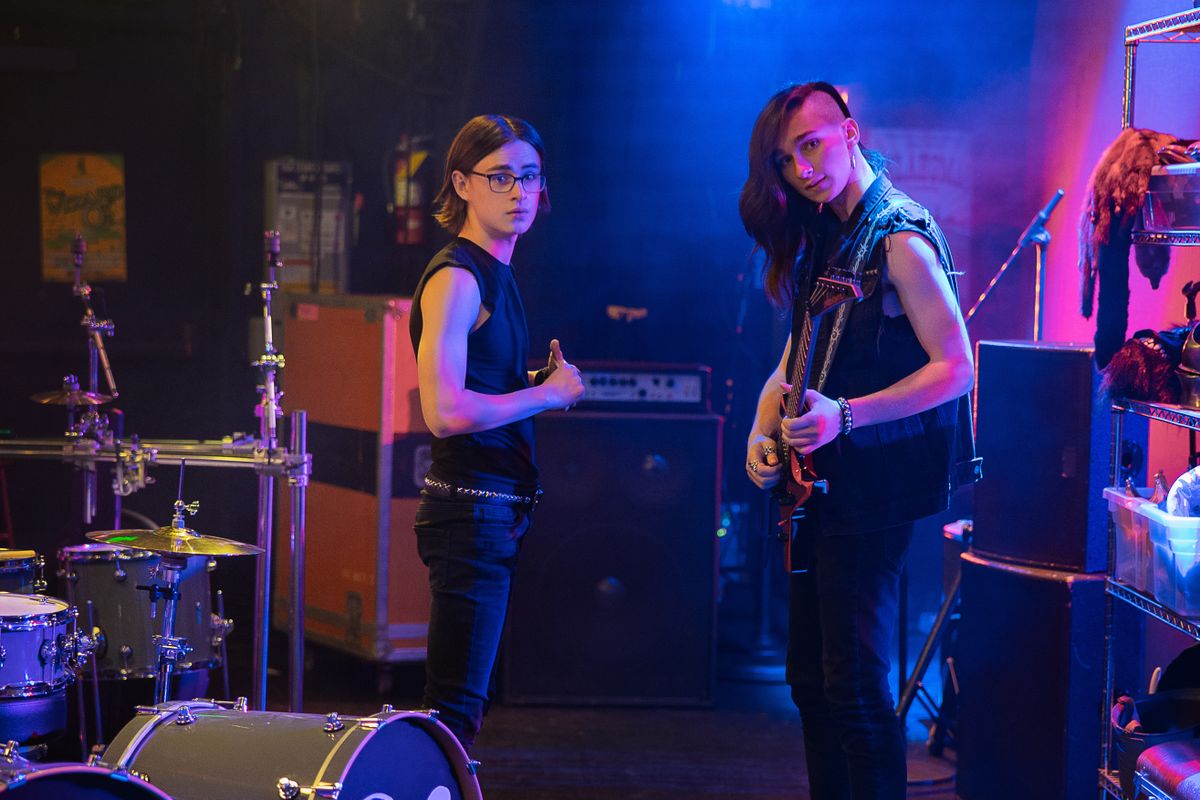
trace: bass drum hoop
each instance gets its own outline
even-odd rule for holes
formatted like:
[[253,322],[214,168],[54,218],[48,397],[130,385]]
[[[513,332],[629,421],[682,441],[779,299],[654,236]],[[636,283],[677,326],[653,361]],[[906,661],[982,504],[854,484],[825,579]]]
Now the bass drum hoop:
[[167,800],[173,800],[167,794],[130,771],[124,769],[71,763],[55,763],[44,766],[31,765],[28,769],[0,774],[0,793],[15,792],[18,799],[25,796],[18,791],[31,784],[36,784],[39,780],[63,775],[84,774],[110,776],[122,786],[134,786],[142,793],[137,796],[141,800]]
[[[416,711],[384,711],[365,717],[342,717],[345,728],[335,744],[326,754],[323,762],[317,772],[314,786],[332,782],[325,779],[332,772],[336,772],[337,783],[344,783],[348,767],[353,764],[370,739],[389,724],[405,719],[436,720],[436,716],[428,712]],[[235,706],[231,702],[206,699],[198,699],[190,701],[172,701],[138,711],[149,717],[130,739],[116,759],[106,759],[103,763],[116,769],[132,769],[140,753],[159,727],[174,722],[180,709],[185,706],[191,711],[232,710]],[[474,769],[475,765],[454,735],[443,727],[434,726],[430,730],[431,737],[444,752],[462,791],[464,800],[483,800]],[[363,734],[345,758],[337,758],[342,748],[360,730]],[[378,725],[371,729],[364,729],[360,723],[364,720],[379,720]],[[120,733],[109,746],[120,738]]]
[[[317,773],[315,781],[316,786],[331,782],[326,777],[336,762],[337,783],[345,785],[348,767],[354,763],[373,737],[388,725],[407,719],[415,719],[423,721],[436,721],[436,714],[428,711],[406,711],[395,710],[379,712],[365,717],[343,717],[347,732],[351,731],[351,726],[360,727],[364,720],[379,720],[377,728],[365,730],[365,735],[361,736],[347,758],[337,759],[340,750],[353,737],[344,735],[329,752]],[[442,748],[463,792],[463,800],[483,800],[474,771],[475,765],[454,735],[445,727],[431,726],[425,730],[438,746]]]

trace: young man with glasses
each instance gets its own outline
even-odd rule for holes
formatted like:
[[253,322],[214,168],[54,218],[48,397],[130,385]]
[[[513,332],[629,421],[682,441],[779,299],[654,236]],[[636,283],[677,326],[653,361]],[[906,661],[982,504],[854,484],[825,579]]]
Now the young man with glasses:
[[[749,172],[740,200],[741,221],[766,257],[765,288],[777,306],[792,310],[792,334],[776,369],[763,388],[748,443],[747,475],[760,488],[774,487],[791,470],[777,457],[779,441],[810,457],[815,473],[828,481],[828,494],[815,493],[805,506],[804,541],[807,561],[791,575],[787,679],[802,720],[811,796],[816,800],[903,799],[906,792],[905,740],[889,689],[890,647],[897,619],[899,581],[916,519],[945,510],[951,488],[961,404],[973,380],[972,354],[955,292],[953,264],[945,238],[927,210],[896,189],[882,172],[883,156],[862,146],[860,129],[837,90],[826,82],[790,86],[769,99],[751,133]],[[861,284],[862,300],[827,315],[820,323],[811,360],[811,381],[794,417],[780,419],[780,401],[796,361],[812,327],[805,323],[815,277],[852,274]]]
[[455,136],[447,156],[443,183],[435,200],[437,221],[457,237],[428,264],[414,295],[410,332],[416,355],[422,417],[433,434],[432,459],[415,520],[419,554],[428,569],[432,597],[424,701],[469,751],[478,734],[488,701],[488,689],[507,608],[511,582],[522,536],[528,531],[540,491],[535,460],[532,416],[544,410],[570,408],[585,392],[578,370],[564,359],[557,339],[551,341],[548,366],[531,374],[526,370],[529,348],[526,320],[510,263],[517,238],[529,230],[540,208],[550,209],[542,169],[544,147],[538,134],[527,122],[512,117],[488,115],[471,119]]

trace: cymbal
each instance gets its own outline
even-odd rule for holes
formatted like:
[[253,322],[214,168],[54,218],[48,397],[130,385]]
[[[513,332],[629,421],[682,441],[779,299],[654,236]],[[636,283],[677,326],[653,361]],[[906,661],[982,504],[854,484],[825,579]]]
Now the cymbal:
[[96,406],[110,402],[113,398],[109,395],[79,390],[58,389],[50,391],[42,392],[31,395],[30,399],[37,403],[70,406]]
[[146,550],[166,554],[185,556],[224,556],[258,554],[264,551],[259,547],[215,536],[202,535],[191,529],[167,526],[153,530],[137,529],[88,532],[84,535],[90,539],[115,545]]

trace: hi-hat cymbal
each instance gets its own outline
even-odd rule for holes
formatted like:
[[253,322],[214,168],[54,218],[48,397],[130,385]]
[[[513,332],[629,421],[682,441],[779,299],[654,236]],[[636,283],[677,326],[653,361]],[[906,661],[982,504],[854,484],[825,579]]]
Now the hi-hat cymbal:
[[112,396],[103,394],[78,390],[59,389],[31,395],[30,399],[36,403],[71,406],[97,406],[112,401]]
[[87,532],[85,536],[90,539],[115,545],[183,556],[224,556],[258,554],[264,551],[259,547],[215,536],[202,535],[191,529],[167,526],[153,530],[137,529]]

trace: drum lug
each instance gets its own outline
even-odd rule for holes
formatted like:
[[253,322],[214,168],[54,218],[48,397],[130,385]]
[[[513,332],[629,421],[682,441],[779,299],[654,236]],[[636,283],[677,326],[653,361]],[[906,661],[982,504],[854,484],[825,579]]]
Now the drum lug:
[[248,698],[244,696],[239,696],[235,701],[232,707],[232,710],[242,712],[248,712]]
[[40,662],[44,665],[57,663],[59,655],[59,645],[57,640],[46,640],[41,643],[38,652],[38,657]]
[[478,769],[481,765],[481,762],[474,760],[469,760],[467,763],[467,767],[471,775],[474,776],[477,774]]
[[[123,766],[119,765],[113,768],[113,773],[114,777],[125,776],[129,776],[140,780],[149,783],[151,782],[148,774]],[[99,762],[97,757],[97,761],[102,764],[104,762]]]
[[0,667],[4,667],[3,666],[6,660],[7,654],[6,649],[0,644]]
[[78,668],[92,657],[99,647],[96,639],[81,633],[75,633],[67,644],[65,649],[68,651],[72,668]]
[[180,725],[189,725],[195,723],[197,719],[195,715],[192,712],[189,706],[183,705],[178,708],[175,724]]
[[378,713],[392,713],[394,710],[394,706],[389,703],[384,703]]
[[121,560],[118,556],[115,560],[115,569],[113,575],[114,580],[119,583],[124,582],[126,579],[128,574],[126,570],[124,570],[121,564]]
[[234,627],[233,619],[223,618],[218,614],[212,613],[210,619],[211,643],[214,648],[219,648],[225,639],[232,631]]
[[132,648],[127,644],[123,644],[119,649],[119,655],[122,661],[122,666],[119,672],[123,675],[128,675],[133,671],[130,666],[130,664],[133,654]]
[[96,658],[103,658],[107,652],[107,638],[103,629],[98,625],[94,625],[92,631],[93,653]]
[[336,732],[344,729],[345,725],[341,720],[337,712],[332,712],[326,715],[326,721],[323,726],[323,730],[328,733]]
[[280,800],[295,800],[300,794],[300,785],[295,781],[286,777],[282,777],[276,782],[277,790]]

